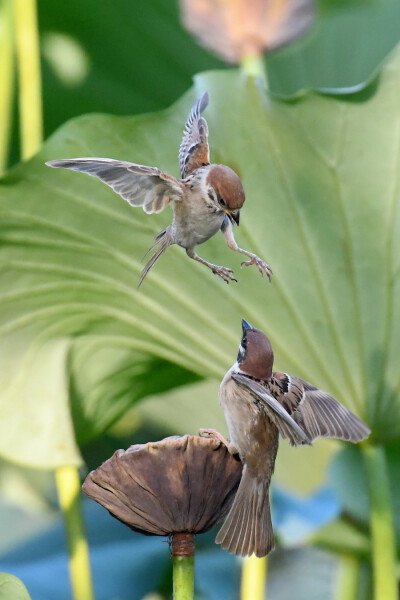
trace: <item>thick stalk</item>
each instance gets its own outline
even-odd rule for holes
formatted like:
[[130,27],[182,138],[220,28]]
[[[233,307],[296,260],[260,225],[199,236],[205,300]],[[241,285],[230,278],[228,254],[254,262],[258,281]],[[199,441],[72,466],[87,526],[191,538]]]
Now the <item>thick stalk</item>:
[[385,453],[382,447],[375,445],[362,445],[368,481],[370,506],[371,549],[372,555],[374,600],[397,600],[396,563],[396,554],[393,517],[390,492],[390,486]]
[[263,54],[250,54],[243,57],[240,64],[242,71],[246,73],[247,75],[255,77],[262,81],[262,82],[267,89],[268,86],[267,73],[265,65],[264,58]]
[[13,21],[12,0],[0,0],[0,91],[0,175],[6,170],[9,147],[12,118],[13,89],[14,83],[14,65],[13,42]]
[[267,573],[267,558],[257,558],[254,554],[252,556],[244,559],[242,569],[241,590],[241,594],[240,596],[241,600],[265,600],[266,596],[265,593]]
[[178,533],[173,535],[171,551],[173,559],[173,600],[193,600],[194,596],[194,556],[195,550],[194,535],[187,533]]
[[339,573],[336,596],[335,597],[336,600],[357,600],[360,565],[358,558],[351,555],[343,555],[340,557],[339,568]]
[[43,132],[42,117],[42,97],[39,40],[36,4],[36,0],[14,0],[14,12],[16,47],[19,87],[18,95],[19,99],[20,132],[21,146],[21,155],[23,159],[27,159],[37,152],[41,145]]
[[71,584],[73,591],[73,596],[75,600],[93,600],[93,595],[88,545],[85,534],[80,501],[80,480],[78,470],[75,466],[65,466],[57,468],[55,474],[60,506],[62,510],[66,527],[69,552],[69,565]]

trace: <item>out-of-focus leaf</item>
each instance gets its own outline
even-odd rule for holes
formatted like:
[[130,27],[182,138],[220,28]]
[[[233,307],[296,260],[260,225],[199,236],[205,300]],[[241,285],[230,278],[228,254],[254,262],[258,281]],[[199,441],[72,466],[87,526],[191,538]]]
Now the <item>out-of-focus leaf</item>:
[[213,540],[211,537],[210,543],[206,549],[201,548],[196,552],[195,569],[195,591],[199,593],[200,597],[209,600],[231,600],[238,597],[240,585],[240,564],[237,558],[227,552],[222,551],[213,544]]
[[[84,502],[84,509],[86,526],[91,549],[91,560],[96,599],[142,600],[143,596],[161,589],[167,593],[171,590],[171,577],[168,541],[161,538],[148,537],[133,533],[93,502]],[[64,537],[63,525],[61,520],[39,536],[16,549],[0,556],[0,568],[5,569],[22,578],[30,591],[33,600],[71,600],[68,582],[67,553]],[[337,562],[336,558],[319,550],[301,548],[288,551],[280,550],[273,553],[270,558],[268,574],[268,596],[273,600],[291,597],[296,588],[296,599],[313,598],[333,600]],[[196,537],[195,587],[199,596],[208,600],[231,600],[238,596],[240,583],[240,561],[214,544],[215,530]]]
[[357,528],[352,524],[342,519],[338,519],[322,528],[310,538],[310,542],[329,551],[339,554],[357,555],[364,558],[369,557],[370,547],[370,541],[368,535]]
[[10,141],[13,105],[14,75],[14,53],[12,32],[13,24],[13,5],[11,0],[4,0],[0,5],[0,62],[2,66],[0,73],[0,85],[2,92],[0,96],[0,174],[2,174],[7,165],[8,156]]
[[[87,112],[108,112],[114,114],[130,114],[158,110],[167,106],[190,86],[191,78],[196,72],[223,67],[223,63],[197,45],[194,39],[180,26],[177,0],[166,3],[162,0],[144,3],[139,0],[118,0],[100,5],[96,0],[71,0],[61,6],[49,0],[38,0],[41,41],[44,100],[45,128],[47,136],[67,119]],[[368,80],[386,55],[399,42],[399,6],[397,0],[343,1],[320,0],[316,26],[307,38],[269,56],[268,67],[271,90],[287,97],[301,89],[328,87],[333,88],[352,87]],[[14,161],[16,157],[16,149],[14,144]]]
[[[359,448],[350,446],[342,450],[333,460],[329,473],[329,482],[343,507],[344,511],[348,514],[357,522],[367,527],[369,523],[369,501],[367,481],[363,458]],[[392,506],[396,536],[400,539],[400,449],[399,444],[393,444],[385,448],[390,484]]]
[[220,67],[221,63],[199,47],[191,37],[180,25],[177,2],[173,1],[154,0],[148,3],[137,0],[116,0],[111,3],[99,3],[95,0],[72,0],[60,6],[49,0],[38,0],[41,41],[43,56],[44,111],[46,118],[46,129],[47,135],[68,118],[88,112],[108,112],[114,114],[130,114],[158,110],[169,105],[191,85],[191,77],[200,70]]
[[[32,337],[29,326],[3,336],[0,341],[0,358],[2,377],[2,419],[0,419],[0,434],[2,450],[2,456],[8,460],[22,464],[27,463],[32,466],[54,466],[60,464],[81,464],[80,451],[76,446],[68,393],[69,379],[67,368],[67,359],[70,342],[68,338],[55,336],[52,340],[43,331]],[[28,294],[26,302],[28,307],[30,302]]]
[[292,546],[305,541],[317,530],[333,519],[338,516],[341,507],[330,489],[326,488],[321,489],[306,499],[285,492],[284,490],[274,487],[273,494],[273,522],[275,530],[279,533],[279,538],[282,543],[287,546]]
[[305,89],[322,89],[348,93],[362,88],[376,76],[380,65],[390,51],[396,46],[400,39],[400,4],[395,0],[377,0],[357,2],[345,1],[329,8],[329,2],[322,2],[326,7],[320,10],[320,15],[310,33],[303,39],[267,57],[267,66],[270,88],[277,94],[287,97]]
[[52,521],[52,514],[27,509],[23,510],[20,506],[11,503],[5,500],[1,496],[0,501],[0,525],[2,534],[0,541],[0,554],[25,542],[28,537],[33,537],[47,525]]
[[[68,119],[86,112],[108,112],[114,114],[131,114],[158,110],[167,106],[190,86],[192,76],[199,71],[224,67],[224,63],[200,48],[179,23],[178,0],[143,2],[139,0],[117,0],[100,4],[94,0],[72,0],[61,5],[50,0],[38,0],[39,22],[41,38],[45,125],[46,136]],[[268,63],[270,86],[273,91],[284,96],[291,95],[302,89],[352,87],[370,79],[383,59],[399,40],[399,6],[397,0],[348,0],[342,1],[320,0],[316,25],[307,38],[269,56]],[[14,123],[13,162],[17,160],[17,128]]]
[[[398,110],[400,57],[397,51],[383,69],[378,85],[349,97],[327,97],[310,93],[295,102],[282,102],[266,94],[254,81],[234,72],[209,73],[196,78],[196,90],[164,114],[127,118],[99,116],[83,117],[69,123],[48,141],[36,159],[12,171],[1,183],[2,221],[0,231],[3,274],[0,285],[0,334],[14,331],[26,337],[26,347],[36,347],[41,339],[58,340],[97,338],[103,345],[159,357],[204,378],[220,379],[235,359],[242,316],[268,333],[275,351],[275,368],[295,373],[327,390],[367,420],[380,442],[400,437],[400,417],[398,361],[400,350],[400,313],[394,309],[399,300],[400,196],[396,193],[399,177],[400,114]],[[207,88],[212,99],[206,115],[209,122],[212,159],[235,167],[242,177],[247,197],[237,238],[240,245],[249,247],[270,262],[275,275],[271,286],[261,279],[256,269],[239,270],[240,256],[226,248],[220,235],[200,249],[204,257],[236,268],[239,284],[227,286],[177,247],[170,248],[141,288],[137,288],[142,258],[154,234],[172,219],[169,212],[151,217],[131,208],[103,184],[82,174],[49,169],[42,164],[48,159],[83,155],[106,156],[154,165],[177,174],[176,154],[182,127],[194,97]],[[20,414],[40,414],[42,404],[19,394],[15,402],[26,403],[18,412],[7,408],[13,401],[8,362],[0,363],[0,404],[6,403],[8,430],[20,430]],[[30,462],[35,451],[15,447],[0,436],[0,453]],[[32,444],[39,442],[36,428],[25,431]],[[40,438],[43,467],[50,455]],[[17,352],[13,369],[25,364]],[[51,380],[51,373],[42,372],[41,378]]]
[[[110,516],[107,511],[93,503],[85,503],[85,523],[91,550],[91,561],[96,599],[107,600],[118,597],[122,600],[141,600],[146,593],[156,590],[170,561],[168,545],[165,540],[135,534]],[[7,570],[19,576],[25,581],[33,600],[70,600],[70,591],[68,569],[68,556],[63,525],[61,517],[56,524],[45,532],[16,549],[0,557],[0,568]]]
[[307,548],[301,548],[296,550],[276,551],[269,557],[267,588],[267,596],[273,600],[286,600],[291,597],[297,600],[321,600],[321,598],[328,600],[335,598],[335,590],[337,579],[338,561],[335,557],[323,551]]
[[329,480],[334,489],[337,496],[343,507],[344,511],[350,515],[358,522],[367,526],[369,521],[369,501],[365,468],[362,455],[358,448],[354,448],[349,446],[336,455],[329,470]]
[[0,600],[30,600],[31,598],[24,584],[16,577],[7,573],[0,572]]

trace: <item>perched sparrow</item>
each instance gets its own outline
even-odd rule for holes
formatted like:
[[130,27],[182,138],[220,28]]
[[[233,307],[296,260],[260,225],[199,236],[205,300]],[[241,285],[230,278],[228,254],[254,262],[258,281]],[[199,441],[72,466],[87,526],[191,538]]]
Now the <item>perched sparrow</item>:
[[141,206],[147,214],[159,213],[170,203],[174,214],[173,222],[155,237],[156,242],[149,250],[154,252],[141,274],[140,285],[150,270],[170,245],[177,244],[185,249],[188,256],[208,267],[225,281],[235,280],[232,269],[210,263],[198,256],[194,249],[197,245],[206,241],[221,229],[228,247],[249,257],[242,265],[256,265],[259,271],[271,278],[271,271],[268,265],[254,254],[238,247],[233,235],[232,224],[239,224],[240,211],[245,200],[245,193],[240,179],[236,173],[226,165],[209,164],[208,126],[201,114],[208,104],[209,98],[207,91],[197,101],[193,107],[187,121],[179,152],[179,159],[181,179],[177,179],[155,167],[144,166],[117,160],[98,158],[80,158],[48,161],[46,165],[57,168],[64,168],[84,172],[99,179],[108,185],[132,206]]
[[227,445],[231,454],[238,454],[244,465],[242,477],[233,505],[216,539],[224,548],[235,554],[245,556],[255,553],[259,558],[266,555],[274,548],[274,541],[269,502],[269,487],[277,453],[279,434],[293,445],[310,444],[316,437],[329,437],[355,442],[363,440],[370,434],[370,430],[360,419],[327,393],[299,378],[285,373],[273,372],[273,351],[268,337],[261,331],[242,320],[243,334],[236,363],[226,374],[221,384],[219,397],[226,419],[231,441],[225,440],[216,430],[201,430],[200,433],[214,435]]

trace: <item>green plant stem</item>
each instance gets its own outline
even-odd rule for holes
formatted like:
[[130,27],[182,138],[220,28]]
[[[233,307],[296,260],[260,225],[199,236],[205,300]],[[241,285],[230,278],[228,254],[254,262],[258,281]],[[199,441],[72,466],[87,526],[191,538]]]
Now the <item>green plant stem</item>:
[[241,592],[240,596],[241,600],[265,600],[266,596],[265,594],[267,573],[267,558],[258,558],[254,555],[244,559],[242,567]]
[[10,137],[12,118],[12,111],[14,76],[13,31],[13,19],[12,0],[1,0],[0,6],[0,91],[0,176],[6,169],[8,156]]
[[340,558],[339,575],[337,587],[336,600],[356,600],[358,591],[359,573],[360,565],[359,561],[355,556],[349,555],[342,555]]
[[73,596],[75,600],[93,600],[93,595],[88,545],[85,535],[80,500],[80,480],[78,470],[75,466],[63,466],[56,469],[55,475],[58,492],[60,506],[63,512],[67,535],[69,551],[69,566],[71,583],[73,591]]
[[362,445],[368,481],[370,505],[370,521],[372,553],[374,600],[397,600],[396,563],[396,554],[392,508],[391,503],[389,478],[388,473],[385,452],[382,447],[375,445]]
[[14,0],[14,17],[19,86],[18,96],[19,100],[21,155],[23,159],[27,159],[37,152],[41,145],[43,133],[41,73],[40,62],[39,38],[37,17],[36,0]]
[[268,86],[267,73],[265,65],[263,53],[259,54],[250,54],[243,57],[240,64],[241,68],[243,72],[250,76],[255,77],[262,81],[262,82],[267,89]]
[[173,556],[173,600],[192,600],[194,597],[194,556]]

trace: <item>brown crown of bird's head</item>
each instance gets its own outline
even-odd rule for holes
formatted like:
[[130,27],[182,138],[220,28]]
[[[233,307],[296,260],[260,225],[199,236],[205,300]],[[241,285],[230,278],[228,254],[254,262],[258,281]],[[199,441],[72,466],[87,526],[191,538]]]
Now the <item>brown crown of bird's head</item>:
[[253,328],[248,322],[243,319],[242,321],[243,335],[239,349],[237,361],[241,371],[257,379],[266,380],[271,377],[274,358],[272,347],[269,339],[263,331]]
[[241,181],[239,177],[229,166],[216,164],[211,166],[207,178],[207,183],[211,185],[215,190],[219,198],[224,200],[228,209],[232,211],[240,209],[243,205],[245,200],[245,192]]

